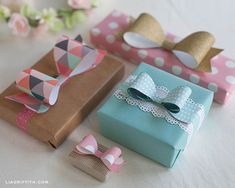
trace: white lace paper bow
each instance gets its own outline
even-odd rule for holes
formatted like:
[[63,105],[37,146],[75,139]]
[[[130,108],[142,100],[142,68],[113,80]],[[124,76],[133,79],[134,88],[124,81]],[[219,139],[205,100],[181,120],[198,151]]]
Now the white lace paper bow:
[[[127,91],[128,86],[130,86],[134,81],[137,77],[136,75],[130,75],[123,84],[124,87],[121,87],[115,91],[114,95],[117,99],[124,100],[129,104],[135,106],[139,107],[140,110],[151,113],[154,117],[164,118],[166,121],[172,125],[177,125],[187,133],[189,134],[188,139],[189,141],[194,130],[194,126],[192,122],[186,123],[179,120],[173,116],[163,107],[154,103],[141,100],[139,100],[130,96]],[[199,119],[199,124],[198,129],[202,123],[204,119],[204,107],[202,104],[196,103],[190,98],[188,98],[186,102],[187,105],[194,105],[194,106],[199,109],[196,111],[195,117],[197,116]],[[159,86],[155,85],[156,89],[156,98],[163,99],[169,92],[169,90],[164,86]]]

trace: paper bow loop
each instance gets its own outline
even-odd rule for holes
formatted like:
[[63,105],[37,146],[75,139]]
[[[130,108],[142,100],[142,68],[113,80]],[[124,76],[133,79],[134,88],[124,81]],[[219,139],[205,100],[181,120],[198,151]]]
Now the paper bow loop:
[[[180,86],[166,93],[161,89],[157,89],[155,84],[151,77],[146,73],[142,72],[144,73],[140,73],[132,83],[127,89],[127,93],[132,97],[146,102],[150,102],[163,107],[177,120],[187,124],[191,122],[190,118],[186,118],[183,114],[187,111],[188,105],[187,103],[190,96],[192,92],[191,88],[190,88],[186,86]],[[195,114],[197,111],[199,109],[195,109]]]
[[98,150],[98,145],[96,140],[93,135],[89,134],[90,135],[85,136],[82,140],[76,147],[76,152],[78,152],[80,154],[89,155],[93,155],[100,159],[109,170],[114,172],[119,171],[124,161],[122,157],[121,156],[121,149],[117,147],[112,147],[108,149],[104,152]]
[[96,50],[82,43],[64,36],[63,36],[56,44],[54,48],[54,58],[58,73],[66,77],[71,77],[75,75],[80,74],[93,68],[98,64],[106,53],[105,51],[100,50]]
[[68,37],[63,36],[56,44],[53,51],[54,55],[55,64],[59,75],[57,78],[54,78],[38,71],[33,69],[27,69],[23,71],[17,76],[16,80],[16,84],[17,88],[23,92],[18,94],[6,97],[6,98],[22,104],[33,111],[38,113],[42,113],[47,111],[50,107],[50,105],[54,105],[57,100],[60,88],[65,81],[74,76],[81,74],[90,70],[96,67],[101,61],[106,53],[105,51],[99,50],[94,49],[89,47],[82,43],[80,35],[75,40]]
[[218,49],[212,47],[215,41],[213,35],[207,32],[203,31],[193,33],[180,41],[176,43],[167,40],[163,30],[159,22],[152,16],[146,13],[143,13],[132,23],[128,29],[123,35],[125,42],[134,47],[139,48],[154,48],[161,47],[168,50],[172,51],[175,55],[184,65],[188,67],[199,71],[210,72],[212,71],[210,59],[222,51],[222,49]]

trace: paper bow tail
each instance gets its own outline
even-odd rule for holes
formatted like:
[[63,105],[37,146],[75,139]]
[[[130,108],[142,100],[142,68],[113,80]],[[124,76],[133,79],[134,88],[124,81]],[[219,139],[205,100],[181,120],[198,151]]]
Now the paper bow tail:
[[106,166],[110,171],[116,172],[120,171],[122,165],[124,161],[122,157],[120,157],[121,155],[121,150],[117,147],[113,147],[111,148],[106,151],[105,152],[101,157],[101,159]]
[[4,97],[12,101],[18,102],[16,103],[22,104],[29,109],[33,111],[38,113],[42,113],[46,112],[49,108],[49,105],[33,97],[32,97],[29,95],[25,93],[20,93],[18,94]]
[[207,72],[211,72],[211,59],[223,50],[217,49],[212,47],[215,41],[215,39],[213,35],[208,32],[202,31],[199,32],[196,32],[191,34],[183,39],[177,43],[175,45],[172,50],[173,52],[180,61],[186,66],[195,70]]
[[215,48],[211,48],[207,54],[196,69],[197,70],[199,71],[212,72],[211,59],[223,51],[223,49]]

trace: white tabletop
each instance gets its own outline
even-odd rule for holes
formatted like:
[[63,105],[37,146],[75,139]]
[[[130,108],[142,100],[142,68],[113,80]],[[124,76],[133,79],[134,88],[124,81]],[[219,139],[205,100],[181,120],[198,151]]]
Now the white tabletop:
[[[72,166],[68,160],[68,154],[79,140],[88,133],[94,134],[98,141],[108,146],[116,144],[105,138],[99,133],[97,119],[95,115],[96,111],[101,104],[80,124],[60,147],[55,151],[51,149],[43,143],[24,133],[17,128],[0,119],[0,187],[12,187],[8,184],[10,180],[43,180],[48,181],[48,184],[34,186],[40,187],[110,187],[159,187],[163,188],[168,187],[207,187],[211,188],[220,187],[235,187],[235,94],[226,105],[222,106],[215,103],[212,106],[209,116],[198,133],[172,169],[168,169],[122,146],[120,146],[124,153],[124,157],[127,162],[121,172],[112,176],[107,182],[101,183]],[[160,22],[164,28],[180,36],[184,36],[194,31],[201,30],[207,30],[213,33],[216,37],[216,46],[226,49],[224,53],[233,57],[235,57],[233,53],[235,49],[235,39],[234,35],[235,29],[234,19],[235,15],[235,1],[231,0],[190,0],[168,0],[101,0],[100,6],[93,11],[87,22],[71,31],[64,31],[55,35],[47,33],[38,37],[21,38],[13,37],[7,32],[0,34],[0,92],[4,90],[9,84],[13,82],[17,73],[23,69],[33,64],[43,55],[50,50],[60,34],[64,33],[73,37],[80,32],[87,39],[89,29],[104,18],[108,13],[115,9],[123,11],[135,16],[144,11],[153,14]],[[51,6],[60,6],[58,1],[47,1],[35,2],[35,6],[39,8]],[[135,66],[125,62],[126,70],[126,77]],[[20,184],[15,187],[33,187],[33,185]],[[62,4],[66,2],[60,0]],[[0,26],[1,30],[5,26]]]

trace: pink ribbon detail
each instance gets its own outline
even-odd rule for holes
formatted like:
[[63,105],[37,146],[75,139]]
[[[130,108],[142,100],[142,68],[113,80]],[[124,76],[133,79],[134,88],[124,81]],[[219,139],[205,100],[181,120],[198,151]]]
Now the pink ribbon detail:
[[89,134],[90,135],[85,136],[77,146],[75,151],[80,154],[87,155],[91,155],[95,156],[101,160],[104,164],[110,171],[115,172],[119,171],[124,162],[123,158],[121,157],[121,153],[122,153],[120,148],[116,147],[115,146],[108,149],[104,152],[99,151],[97,142],[93,135]]
[[23,109],[17,114],[16,119],[16,125],[21,129],[26,132],[27,130],[27,125],[29,120],[35,113],[35,112],[25,107],[23,107]]

